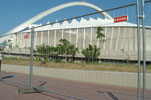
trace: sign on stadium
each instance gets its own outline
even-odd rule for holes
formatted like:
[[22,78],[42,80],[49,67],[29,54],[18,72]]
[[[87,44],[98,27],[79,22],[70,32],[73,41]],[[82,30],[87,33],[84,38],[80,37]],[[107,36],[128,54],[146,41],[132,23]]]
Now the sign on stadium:
[[30,38],[29,37],[29,35],[24,35],[24,39]]
[[120,16],[122,17],[118,17],[114,18],[114,23],[126,21],[128,21],[128,16]]

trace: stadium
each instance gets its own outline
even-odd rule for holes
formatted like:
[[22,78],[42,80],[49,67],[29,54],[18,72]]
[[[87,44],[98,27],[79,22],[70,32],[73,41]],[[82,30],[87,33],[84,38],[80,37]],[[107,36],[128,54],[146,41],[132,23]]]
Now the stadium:
[[[101,52],[99,58],[103,59],[118,60],[126,60],[137,61],[137,24],[126,22],[114,23],[114,19],[107,13],[100,13],[105,17],[103,18],[100,17],[96,18],[89,17],[89,19],[85,19],[84,17],[79,20],[75,19],[73,19],[69,22],[67,20],[61,23],[57,23],[48,25],[41,27],[36,28],[34,29],[35,33],[34,42],[34,50],[38,46],[43,44],[47,45],[54,46],[54,47],[58,45],[60,39],[66,39],[76,46],[81,52],[83,48],[84,49],[87,48],[89,44],[95,45],[100,48]],[[30,42],[30,34],[31,30],[27,30],[25,31],[21,31],[10,36],[12,37],[7,38],[7,42],[8,44],[12,44],[13,49],[10,50],[11,53],[22,53],[29,54]],[[150,42],[150,28],[146,26],[146,56],[147,54],[146,59],[147,61],[151,61],[150,53],[151,47]],[[103,29],[103,34],[105,34],[105,40],[104,42],[100,42],[97,38],[97,32],[96,34],[97,29],[100,25]],[[30,24],[29,26],[28,24],[28,28],[40,26],[42,25],[33,24]],[[80,53],[75,56],[77,57],[85,57]],[[142,47],[141,46],[141,52],[144,52],[142,51]],[[7,51],[10,48],[6,48]],[[141,36],[141,40],[142,42],[142,38]],[[18,30],[22,30],[22,27],[21,29]],[[88,4],[90,3],[85,3]]]

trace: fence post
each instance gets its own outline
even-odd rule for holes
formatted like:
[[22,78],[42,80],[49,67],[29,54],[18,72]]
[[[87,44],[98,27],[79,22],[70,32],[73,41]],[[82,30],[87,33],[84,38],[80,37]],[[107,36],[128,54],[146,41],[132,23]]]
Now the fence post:
[[144,0],[142,0],[142,26],[143,30],[142,28],[143,40],[143,100],[147,99],[146,98],[146,39],[145,26],[145,19],[144,6]]
[[141,53],[140,49],[141,51],[140,46],[140,21],[139,17],[140,19],[139,10],[139,0],[136,0],[137,6],[136,5],[137,9],[137,40],[138,44],[137,42],[138,46],[138,81],[137,94],[137,100],[140,100],[141,94],[141,66],[140,61]]
[[34,27],[32,27],[31,32],[31,42],[30,55],[30,88],[34,87],[33,86],[32,83],[33,81],[32,76],[33,78],[33,56],[34,42]]

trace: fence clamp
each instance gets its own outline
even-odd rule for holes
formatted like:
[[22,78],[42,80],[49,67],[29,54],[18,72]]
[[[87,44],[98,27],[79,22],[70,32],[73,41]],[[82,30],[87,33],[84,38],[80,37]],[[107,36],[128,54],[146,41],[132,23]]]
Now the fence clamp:
[[141,19],[145,18],[145,15],[141,15],[143,16],[138,16],[139,19]]

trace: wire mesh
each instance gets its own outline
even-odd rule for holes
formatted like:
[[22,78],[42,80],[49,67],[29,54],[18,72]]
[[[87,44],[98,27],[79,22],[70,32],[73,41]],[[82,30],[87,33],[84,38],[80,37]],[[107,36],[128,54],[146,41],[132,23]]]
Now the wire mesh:
[[[63,21],[60,27],[54,29],[50,28],[60,23],[55,23],[48,26],[47,25],[48,29],[45,28],[46,26],[35,28],[34,47],[34,75],[42,75],[40,76],[35,76],[33,79],[34,86],[36,86],[43,81],[47,81],[46,85],[43,86],[47,91],[51,90],[56,92],[75,96],[88,99],[89,100],[100,100],[100,98],[109,99],[113,98],[117,98],[120,100],[126,100],[128,99],[133,100],[137,99],[137,56],[137,30],[136,7],[134,4],[133,6],[110,10],[106,12],[114,18],[127,15],[129,20],[125,22],[116,23],[112,20],[103,23],[103,19],[97,17],[100,15],[98,14],[93,15],[88,19],[83,16],[81,17],[81,21],[72,27],[72,21],[65,27],[63,26],[65,22]],[[3,63],[8,63],[3,65],[3,70],[26,73],[27,74],[30,72],[28,67],[30,63],[29,61],[30,57],[30,41],[31,37],[30,30],[25,31],[16,33],[11,36],[11,37],[7,42],[6,47],[3,51],[4,59]],[[147,72],[146,77],[146,100],[150,100],[151,82],[151,66],[150,68],[151,60],[151,41],[150,28],[151,16],[150,12],[151,8],[150,2],[145,4],[146,20],[146,46],[147,44],[146,53],[146,65],[147,63],[146,72]],[[17,73],[14,80],[24,83],[28,86],[29,83],[27,75],[23,76]],[[106,36],[102,38],[97,40],[97,32],[99,25],[104,29],[100,32]],[[9,68],[8,62],[11,64],[20,64],[20,66],[13,65],[13,67]],[[142,42],[141,42],[141,55],[143,51],[142,48]],[[101,19],[102,23],[99,23]],[[141,57],[141,63],[143,60]],[[142,41],[142,36],[141,37],[141,41]],[[8,73],[4,73],[4,75]],[[66,98],[67,100],[70,98]],[[45,76],[47,77],[40,77]]]

